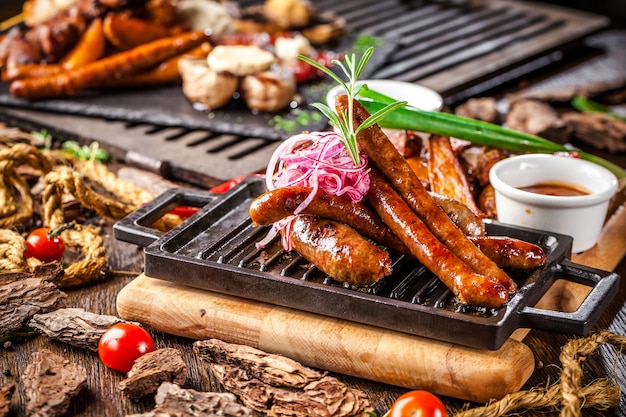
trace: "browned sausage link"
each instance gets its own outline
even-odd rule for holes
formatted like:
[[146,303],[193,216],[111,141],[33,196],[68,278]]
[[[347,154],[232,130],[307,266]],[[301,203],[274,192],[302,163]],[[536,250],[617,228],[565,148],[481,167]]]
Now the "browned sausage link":
[[64,68],[60,65],[54,64],[22,64],[16,65],[7,66],[2,76],[2,81],[13,81],[19,79],[33,77],[41,77],[48,76],[62,72]]
[[479,217],[466,205],[459,201],[443,195],[432,192],[429,193],[437,204],[447,215],[463,232],[466,236],[481,236],[485,234],[485,229],[483,220]]
[[47,76],[21,79],[13,81],[10,86],[10,91],[15,97],[33,100],[54,97],[71,95],[82,89],[93,87],[97,87],[111,78],[118,78],[124,75],[144,70],[174,56],[178,55],[198,46],[208,38],[202,31],[194,31],[158,40],[87,64],[81,67],[60,73]]
[[298,215],[293,222],[290,234],[292,248],[310,262],[337,281],[359,285],[366,285],[377,281],[392,272],[391,260],[387,252],[377,247],[348,226],[341,223],[308,215]]
[[542,248],[535,244],[518,239],[504,236],[482,236],[478,237],[470,237],[470,240],[484,253],[501,267],[509,269],[531,269],[540,266],[545,262],[546,256]]
[[[341,222],[351,226],[362,235],[390,249],[404,253],[409,253],[407,248],[401,242],[382,221],[378,215],[370,209],[362,204],[318,190],[314,198],[300,214],[308,214]],[[290,186],[267,191],[255,199],[251,204],[249,211],[252,221],[257,225],[269,225],[286,217],[294,214],[294,212],[313,190],[309,187],[297,186]]]
[[[302,213],[316,216],[344,223],[353,228],[362,235],[394,251],[411,255],[410,251],[382,220],[377,214],[362,204],[353,202],[324,192],[320,190]],[[473,234],[470,239],[484,253],[500,267],[514,269],[529,269],[540,265],[546,259],[540,246],[512,238],[498,236],[494,237]],[[255,225],[269,225],[288,216],[293,215],[294,211],[311,192],[311,187],[291,186],[268,191],[262,194],[250,204],[250,216]],[[484,223],[462,204],[447,197],[431,193],[436,202],[452,217],[458,213],[471,215],[468,221],[452,220],[461,224],[463,230],[482,225],[481,234],[484,230]],[[475,216],[479,223],[473,222]]]
[[493,308],[501,307],[507,302],[508,296],[507,289],[496,279],[479,274],[461,260],[433,235],[429,228],[414,212],[390,184],[376,169],[372,169],[370,189],[367,196],[368,200],[383,220],[400,238],[418,260],[438,277],[452,292],[460,301],[472,305]]
[[[466,262],[478,273],[495,278],[505,286],[509,292],[514,292],[516,288],[515,282],[491,260],[479,250],[451,220],[430,196],[404,158],[400,155],[381,129],[376,124],[362,131],[356,136],[360,149],[366,153],[370,159],[394,185],[408,204],[428,226],[436,237],[446,244],[454,254]],[[354,118],[355,124],[359,125],[369,117],[369,112],[356,100],[354,106]],[[336,103],[338,112],[344,114],[348,109],[348,100],[346,95],[338,97]]]

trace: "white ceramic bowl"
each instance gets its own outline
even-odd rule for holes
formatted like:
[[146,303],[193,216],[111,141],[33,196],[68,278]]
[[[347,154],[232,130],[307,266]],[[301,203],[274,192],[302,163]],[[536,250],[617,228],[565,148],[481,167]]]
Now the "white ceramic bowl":
[[[417,84],[394,80],[362,80],[357,82],[358,85],[366,84],[369,88],[385,95],[399,101],[407,101],[408,104],[421,110],[434,111],[441,110],[443,103],[443,99],[438,93],[431,89]],[[342,86],[338,85],[329,90],[326,96],[327,105],[334,110],[335,106],[335,100],[337,96],[346,93]]]
[[[573,236],[573,252],[580,252],[589,249],[596,243],[603,225],[610,200],[617,191],[618,181],[615,175],[608,170],[594,163],[581,159],[562,156],[538,154],[527,154],[508,158],[500,161],[493,166],[490,172],[490,181],[494,188],[498,221]],[[519,187],[531,186],[543,182],[568,183],[588,190],[590,194],[578,196],[566,196],[546,195],[520,190]]]

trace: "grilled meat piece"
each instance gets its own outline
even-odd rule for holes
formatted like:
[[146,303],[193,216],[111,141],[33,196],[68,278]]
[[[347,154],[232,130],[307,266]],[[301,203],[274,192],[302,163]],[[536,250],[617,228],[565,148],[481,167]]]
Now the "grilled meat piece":
[[[402,197],[438,239],[442,242],[459,258],[466,262],[474,270],[480,274],[494,278],[510,292],[516,291],[516,284],[508,275],[474,245],[437,204],[428,193],[402,155],[400,155],[377,124],[361,131],[357,136],[360,149],[367,153],[370,160],[399,191]],[[353,118],[358,126],[369,117],[369,113],[356,99],[353,106]],[[336,106],[339,114],[345,114],[348,110],[348,97],[344,95],[337,98]]]
[[292,249],[337,281],[357,285],[371,284],[392,273],[391,260],[388,253],[374,245],[349,226],[330,220],[308,215],[300,215],[295,217],[289,232]]
[[[299,214],[307,214],[342,222],[348,224],[361,234],[391,249],[405,253],[409,253],[402,243],[389,229],[375,212],[362,204],[318,190],[314,198]],[[249,210],[251,218],[256,225],[270,225],[293,214],[312,192],[312,187],[290,186],[276,189],[265,192],[253,201]]]
[[409,206],[377,169],[372,169],[370,174],[371,182],[367,198],[383,220],[410,250],[415,257],[444,283],[461,302],[471,305],[492,308],[502,307],[508,300],[508,290],[497,279],[477,273],[467,264],[458,258],[449,248],[436,238],[426,225]]

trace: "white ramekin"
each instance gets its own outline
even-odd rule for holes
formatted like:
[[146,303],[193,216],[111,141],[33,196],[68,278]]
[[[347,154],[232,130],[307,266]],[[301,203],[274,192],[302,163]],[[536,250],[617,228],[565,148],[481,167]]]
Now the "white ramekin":
[[[573,253],[581,252],[590,248],[596,243],[603,225],[610,200],[617,191],[618,183],[616,176],[604,167],[582,159],[565,156],[538,154],[528,154],[507,158],[496,163],[490,171],[490,181],[494,188],[498,221],[511,224],[573,236]],[[562,182],[575,184],[589,190],[591,194],[580,196],[563,196],[543,195],[521,190],[519,188],[547,181]]]

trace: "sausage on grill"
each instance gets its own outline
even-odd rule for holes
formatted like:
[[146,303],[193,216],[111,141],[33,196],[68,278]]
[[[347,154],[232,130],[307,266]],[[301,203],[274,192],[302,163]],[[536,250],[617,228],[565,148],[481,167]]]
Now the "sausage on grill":
[[497,279],[479,274],[461,260],[433,235],[429,228],[415,213],[395,190],[392,186],[375,168],[370,172],[371,184],[367,195],[367,199],[391,230],[398,235],[414,256],[441,280],[461,302],[472,305],[493,308],[501,307],[508,301],[508,290]]
[[144,70],[160,63],[174,56],[181,54],[194,48],[209,39],[202,31],[184,33],[170,37],[157,40],[117,54],[87,64],[78,68],[47,76],[26,78],[13,81],[10,86],[10,93],[16,97],[33,100],[54,97],[72,95],[85,88],[98,87],[107,82],[112,78],[118,78],[124,75]]
[[498,265],[503,268],[523,270],[524,269],[531,269],[539,266],[544,263],[546,258],[545,253],[540,246],[522,240],[504,236],[479,236],[469,238],[478,248]]
[[289,231],[292,249],[337,281],[359,285],[371,284],[392,273],[391,260],[387,252],[374,245],[349,226],[338,222],[309,215],[297,215],[294,220]]
[[[357,138],[360,149],[365,152],[373,163],[395,187],[406,202],[439,240],[445,244],[451,251],[480,274],[492,277],[499,281],[510,293],[516,291],[516,283],[501,269],[475,246],[467,237],[450,219],[436,203],[423,186],[402,155],[400,155],[378,125],[374,124],[358,133]],[[353,113],[354,121],[357,126],[364,122],[369,116],[368,111],[355,99],[353,107]],[[348,110],[348,99],[346,95],[336,97],[336,106],[339,114],[345,114]]]
[[[373,210],[367,206],[318,190],[314,198],[300,213],[312,215],[344,223],[353,228],[360,234],[394,251],[411,255],[410,251]],[[446,207],[445,212],[454,217],[456,209],[460,212],[464,229],[473,229],[475,234],[468,237],[474,244],[500,267],[509,269],[530,269],[540,265],[546,260],[542,248],[535,244],[504,236],[484,236],[480,230],[472,212],[459,202],[439,195],[432,195],[439,204]],[[250,216],[255,225],[267,226],[291,215],[308,196],[312,189],[308,187],[298,186],[290,186],[267,191],[252,201],[249,211]],[[468,211],[471,215],[466,222],[464,217]],[[481,225],[483,220],[478,219]]]
[[[382,221],[378,215],[370,209],[362,204],[318,190],[313,199],[300,214],[308,214],[345,223],[349,225],[362,235],[380,244],[397,251],[408,253],[407,249]],[[295,211],[312,192],[312,188],[300,186],[292,186],[279,188],[265,192],[255,199],[251,204],[249,211],[252,221],[257,225],[270,225],[288,216],[293,215]]]

